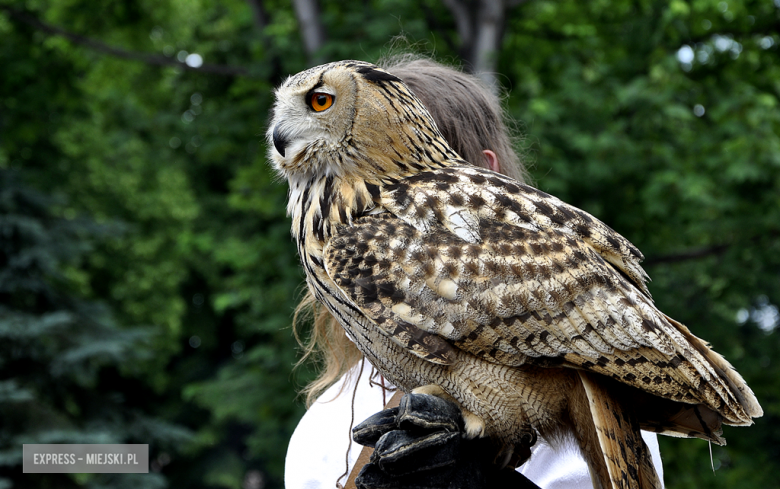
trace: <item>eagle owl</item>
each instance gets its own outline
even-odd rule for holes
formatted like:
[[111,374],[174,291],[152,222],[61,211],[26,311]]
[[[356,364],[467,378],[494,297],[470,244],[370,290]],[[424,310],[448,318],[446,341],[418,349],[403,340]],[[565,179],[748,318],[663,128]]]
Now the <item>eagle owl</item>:
[[730,364],[682,325],[657,310],[644,283],[649,279],[639,263],[643,256],[631,243],[596,218],[545,193],[497,173],[469,165],[453,151],[422,104],[400,79],[364,61],[342,61],[312,68],[291,77],[278,88],[268,138],[272,166],[289,181],[288,213],[309,288],[339,321],[360,350],[381,373],[404,391],[430,393],[455,401],[463,411],[469,436],[491,436],[509,451],[527,442],[529,433],[551,439],[569,436],[576,440],[590,468],[595,487],[654,487],[660,484],[639,433],[639,428],[675,436],[696,437],[722,444],[721,424],[748,425],[763,412],[751,390]]

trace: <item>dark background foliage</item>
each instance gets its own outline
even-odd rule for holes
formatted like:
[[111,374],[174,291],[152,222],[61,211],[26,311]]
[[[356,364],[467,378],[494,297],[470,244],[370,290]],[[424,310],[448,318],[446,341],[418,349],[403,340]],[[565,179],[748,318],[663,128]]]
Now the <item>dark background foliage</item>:
[[[273,89],[284,77],[319,62],[348,58],[372,61],[395,51],[416,51],[487,74],[485,80],[506,91],[505,107],[524,136],[518,143],[539,187],[595,214],[644,250],[655,301],[731,360],[753,388],[767,413],[751,429],[726,429],[729,446],[711,448],[697,440],[662,439],[666,485],[671,488],[777,487],[780,453],[780,335],[777,331],[780,295],[780,1],[574,1],[368,0],[359,4],[324,0],[148,1],[0,0],[0,488],[126,487],[281,488],[286,442],[304,410],[295,390],[312,377],[313,365],[291,372],[299,353],[290,330],[291,314],[303,284],[284,209],[286,188],[267,169],[264,132]],[[153,472],[147,475],[23,475],[20,467],[23,443],[127,443],[150,443]]]

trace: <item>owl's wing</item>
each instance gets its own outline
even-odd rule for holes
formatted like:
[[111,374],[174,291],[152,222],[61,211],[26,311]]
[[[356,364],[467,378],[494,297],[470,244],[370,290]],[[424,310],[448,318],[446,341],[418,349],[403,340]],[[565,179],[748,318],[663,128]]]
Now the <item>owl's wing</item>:
[[439,223],[465,241],[476,243],[481,240],[478,227],[480,218],[501,222],[532,230],[547,229],[558,230],[580,239],[631,280],[646,296],[651,297],[645,283],[650,279],[639,263],[644,257],[635,246],[608,226],[586,212],[565,203],[551,195],[495,172],[468,165],[420,173],[389,186],[381,201],[381,205],[419,230],[426,231]]
[[669,320],[654,307],[643,286],[646,275],[637,262],[641,256],[629,242],[596,219],[552,197],[491,172],[470,168],[453,168],[420,174],[394,184],[381,198],[382,205],[391,212],[359,218],[350,226],[341,227],[325,247],[325,266],[330,277],[345,296],[393,340],[429,361],[446,364],[455,360],[457,349],[495,363],[516,366],[528,363],[551,366],[559,365],[591,370],[668,399],[712,406],[733,424],[749,423],[755,397],[732,367],[684,327]]

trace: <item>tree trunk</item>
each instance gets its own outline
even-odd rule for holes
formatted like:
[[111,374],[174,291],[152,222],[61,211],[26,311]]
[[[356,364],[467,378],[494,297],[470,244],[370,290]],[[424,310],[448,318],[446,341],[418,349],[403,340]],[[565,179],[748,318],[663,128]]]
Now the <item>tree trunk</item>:
[[312,63],[319,63],[323,61],[321,56],[316,55],[326,41],[325,28],[321,21],[320,10],[318,0],[293,0],[294,7],[304,45],[308,60]]
[[476,21],[475,36],[473,41],[471,62],[475,72],[495,93],[500,85],[496,78],[497,64],[497,56],[503,36],[505,12],[505,3],[501,0],[479,0]]
[[497,65],[497,54],[500,49],[503,37],[505,16],[507,9],[525,2],[524,0],[443,0],[444,4],[451,12],[455,20],[457,29],[460,39],[460,55],[467,70],[473,72],[483,80],[494,92],[498,90],[499,84],[495,76]]

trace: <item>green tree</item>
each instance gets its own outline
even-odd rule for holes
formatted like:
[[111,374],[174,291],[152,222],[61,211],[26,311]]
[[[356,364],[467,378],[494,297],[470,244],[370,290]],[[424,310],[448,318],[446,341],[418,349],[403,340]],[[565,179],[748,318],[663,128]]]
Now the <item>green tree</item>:
[[0,430],[0,482],[1,486],[88,487],[165,487],[165,480],[158,475],[144,476],[136,474],[44,474],[23,476],[20,469],[23,443],[150,443],[155,451],[164,450],[189,438],[188,430],[148,415],[149,409],[143,400],[146,389],[133,384],[137,373],[133,365],[154,355],[151,344],[154,332],[149,328],[119,329],[105,304],[84,300],[78,295],[78,263],[90,251],[92,242],[122,230],[116,225],[98,225],[85,218],[57,218],[52,209],[57,203],[26,186],[14,170],[1,169],[0,174],[0,268],[0,412],[3,422]]

